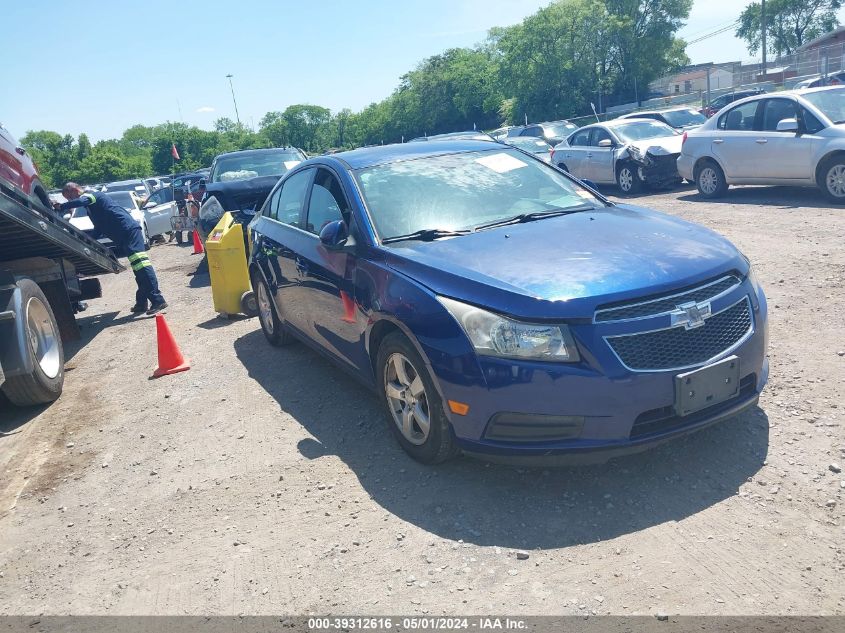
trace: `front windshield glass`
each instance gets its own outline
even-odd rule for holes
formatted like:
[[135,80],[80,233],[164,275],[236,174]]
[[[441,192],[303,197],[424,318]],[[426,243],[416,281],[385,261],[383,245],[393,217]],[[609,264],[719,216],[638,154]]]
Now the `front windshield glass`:
[[119,191],[117,192],[108,192],[108,196],[116,203],[128,210],[134,209],[135,207],[134,199],[129,191]]
[[565,138],[572,132],[579,128],[575,125],[570,123],[562,123],[564,124],[545,125],[545,127],[547,134],[550,138]]
[[262,152],[258,154],[251,154],[235,155],[219,159],[216,163],[211,179],[212,182],[221,182],[246,179],[262,176],[281,176],[303,159],[298,153],[289,151],[279,151],[277,152]]
[[825,90],[803,94],[802,97],[812,104],[834,123],[841,123],[845,122],[845,88],[836,88],[838,89]]
[[614,132],[626,142],[630,142],[672,136],[679,133],[672,128],[661,122],[655,121],[644,121],[635,121],[614,127]]
[[682,127],[702,124],[706,122],[706,117],[697,111],[689,109],[683,110],[667,111],[662,113],[663,116],[670,125],[674,127]]
[[543,163],[524,156],[515,150],[502,148],[496,151],[467,152],[395,162],[363,169],[356,173],[376,231],[382,239],[428,230],[463,230],[528,213],[540,213],[588,205],[596,207],[603,206],[600,201],[557,171]]

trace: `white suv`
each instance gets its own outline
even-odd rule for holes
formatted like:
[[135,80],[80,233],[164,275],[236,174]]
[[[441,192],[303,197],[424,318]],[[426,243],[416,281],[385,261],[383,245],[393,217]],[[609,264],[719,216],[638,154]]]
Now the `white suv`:
[[730,184],[751,184],[817,186],[835,203],[845,204],[845,87],[825,87],[753,96],[737,101],[714,116],[698,129],[686,133],[677,165],[681,177],[695,182],[701,195],[707,198],[714,198],[724,195]]

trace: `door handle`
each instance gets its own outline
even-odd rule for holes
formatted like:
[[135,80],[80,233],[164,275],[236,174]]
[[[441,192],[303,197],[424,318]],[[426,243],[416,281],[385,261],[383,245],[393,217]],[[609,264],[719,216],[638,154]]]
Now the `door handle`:
[[756,143],[759,144],[765,144],[767,143],[767,139],[756,139]]
[[714,139],[712,142],[715,144],[721,144],[725,141],[722,139]]

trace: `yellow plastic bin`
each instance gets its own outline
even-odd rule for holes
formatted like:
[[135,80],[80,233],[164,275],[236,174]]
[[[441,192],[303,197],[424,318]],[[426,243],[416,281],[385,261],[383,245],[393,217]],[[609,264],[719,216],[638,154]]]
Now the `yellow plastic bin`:
[[205,243],[210,275],[214,308],[221,316],[226,317],[231,314],[241,313],[251,316],[257,315],[257,306],[249,278],[242,226],[235,221],[231,213],[226,212],[211,232]]

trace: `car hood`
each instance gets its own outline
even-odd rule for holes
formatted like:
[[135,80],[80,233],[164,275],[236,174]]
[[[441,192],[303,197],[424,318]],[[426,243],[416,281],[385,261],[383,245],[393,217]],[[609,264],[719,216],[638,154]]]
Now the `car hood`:
[[656,156],[672,154],[680,154],[683,139],[682,135],[675,135],[671,136],[630,142],[626,145],[629,147],[635,147],[641,152],[650,154]]
[[597,305],[662,293],[697,283],[733,270],[744,276],[749,268],[746,260],[731,243],[711,230],[661,213],[626,205],[611,207],[482,231],[464,236],[430,242],[406,242],[386,250],[388,265],[431,289],[436,293],[521,318],[591,318]]
[[261,176],[247,179],[208,183],[206,190],[205,197],[215,196],[228,211],[243,209],[249,209],[256,208],[262,204],[269,193],[283,175],[274,175],[272,176]]

